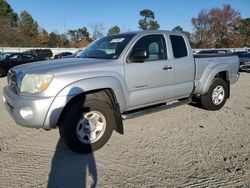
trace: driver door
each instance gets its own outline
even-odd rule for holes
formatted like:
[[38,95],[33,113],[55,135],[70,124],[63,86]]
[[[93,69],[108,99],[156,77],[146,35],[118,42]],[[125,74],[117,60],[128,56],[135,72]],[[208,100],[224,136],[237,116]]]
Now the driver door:
[[[165,36],[162,34],[152,34],[150,35],[143,36],[137,40],[130,51],[125,64],[125,78],[127,86],[128,94],[128,110],[153,104],[171,99],[173,96],[173,88],[171,85],[173,82],[173,68],[172,61],[167,58],[167,54]],[[139,49],[144,49],[149,52],[149,57],[143,62],[132,62],[130,59],[130,55],[133,51]]]

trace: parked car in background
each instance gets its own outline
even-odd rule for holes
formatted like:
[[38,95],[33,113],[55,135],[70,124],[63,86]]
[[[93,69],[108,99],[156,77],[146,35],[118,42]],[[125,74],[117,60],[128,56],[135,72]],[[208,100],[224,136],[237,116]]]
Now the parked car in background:
[[70,52],[61,52],[57,54],[54,56],[54,59],[59,59],[69,55],[70,55],[74,54]]
[[52,49],[33,49],[29,50],[23,52],[26,53],[34,55],[40,58],[41,59],[48,59],[52,58],[53,54],[51,50]]
[[250,72],[250,52],[244,51],[236,51],[235,53],[238,55],[240,63],[239,70],[239,71],[243,71]]
[[232,51],[231,50],[223,49],[203,49],[205,50],[200,50],[195,54],[225,54],[232,53]]
[[80,54],[84,49],[80,49],[75,52],[74,53],[76,56]]
[[84,49],[80,49],[78,50],[72,54],[70,55],[65,56],[62,58],[74,58],[78,57],[83,50]]
[[15,66],[23,64],[32,62],[42,60],[38,57],[30,54],[22,53],[0,53],[0,77],[3,77],[7,75],[9,69]]

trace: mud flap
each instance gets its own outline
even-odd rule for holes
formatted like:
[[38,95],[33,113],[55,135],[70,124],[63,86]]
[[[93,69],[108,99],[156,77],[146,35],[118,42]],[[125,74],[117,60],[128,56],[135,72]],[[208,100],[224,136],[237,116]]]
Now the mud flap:
[[115,125],[114,129],[117,133],[124,134],[123,122],[122,119],[120,111],[119,105],[118,103],[114,103],[114,112],[116,123],[116,127]]
[[116,97],[113,91],[107,90],[106,91],[107,94],[111,100],[111,105],[112,105],[115,117],[115,121],[116,121],[114,129],[117,133],[124,134],[123,122],[122,120],[119,104],[117,101]]

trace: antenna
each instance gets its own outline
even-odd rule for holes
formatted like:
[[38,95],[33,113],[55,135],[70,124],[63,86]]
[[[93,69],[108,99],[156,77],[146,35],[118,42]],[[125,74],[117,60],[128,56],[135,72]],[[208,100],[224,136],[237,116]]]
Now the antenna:
[[65,18],[64,21],[64,31],[63,31],[65,35],[66,22]]

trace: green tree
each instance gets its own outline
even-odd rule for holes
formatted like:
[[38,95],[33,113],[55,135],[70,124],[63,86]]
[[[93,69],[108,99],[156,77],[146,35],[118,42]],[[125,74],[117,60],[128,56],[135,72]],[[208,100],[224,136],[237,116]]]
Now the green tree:
[[171,30],[174,31],[183,33],[184,31],[182,27],[178,25],[178,26],[175,27]]
[[15,13],[9,4],[4,0],[0,0],[0,45],[3,46],[16,46],[19,44],[19,40],[17,30],[17,23],[18,17],[17,13]]
[[39,33],[38,28],[38,24],[27,11],[22,11],[20,15],[19,24],[18,23],[19,29],[19,31],[24,45],[29,45],[34,46],[38,44],[38,39]]
[[60,35],[55,32],[51,32],[49,35],[49,39],[48,44],[49,47],[60,47]]
[[46,47],[48,44],[49,39],[49,35],[47,31],[44,29],[40,29],[39,31],[39,35],[38,39],[39,41],[39,45]]
[[60,37],[60,47],[69,47],[69,41],[67,37],[67,35],[63,34],[61,34]]
[[246,47],[250,47],[250,18],[245,18],[247,19],[241,19],[241,23],[239,28],[240,34],[242,38],[242,48],[243,46]]
[[107,35],[111,35],[115,34],[120,33],[120,29],[117,25],[112,27],[108,30],[108,31]]
[[1,25],[4,22],[12,26],[16,26],[18,20],[18,16],[17,13],[15,13],[9,4],[4,0],[0,0],[0,15]]
[[84,38],[88,40],[90,40],[90,35],[86,27],[81,27],[83,28],[79,28],[74,30],[68,30],[68,31],[67,35],[68,34],[70,38],[73,43],[77,43],[78,42]]
[[171,30],[174,31],[179,32],[185,34],[187,37],[191,45],[192,45],[192,40],[190,32],[186,31],[184,31],[182,27],[178,25],[178,26],[175,27]]
[[156,20],[155,21],[155,16],[153,11],[148,9],[143,9],[145,10],[140,11],[140,16],[144,17],[143,18],[139,20],[139,29],[144,30],[157,30],[161,27],[160,26]]
[[82,27],[84,28],[79,28],[78,30],[78,34],[81,39],[86,38],[88,40],[89,40],[90,34],[87,29],[86,27]]

